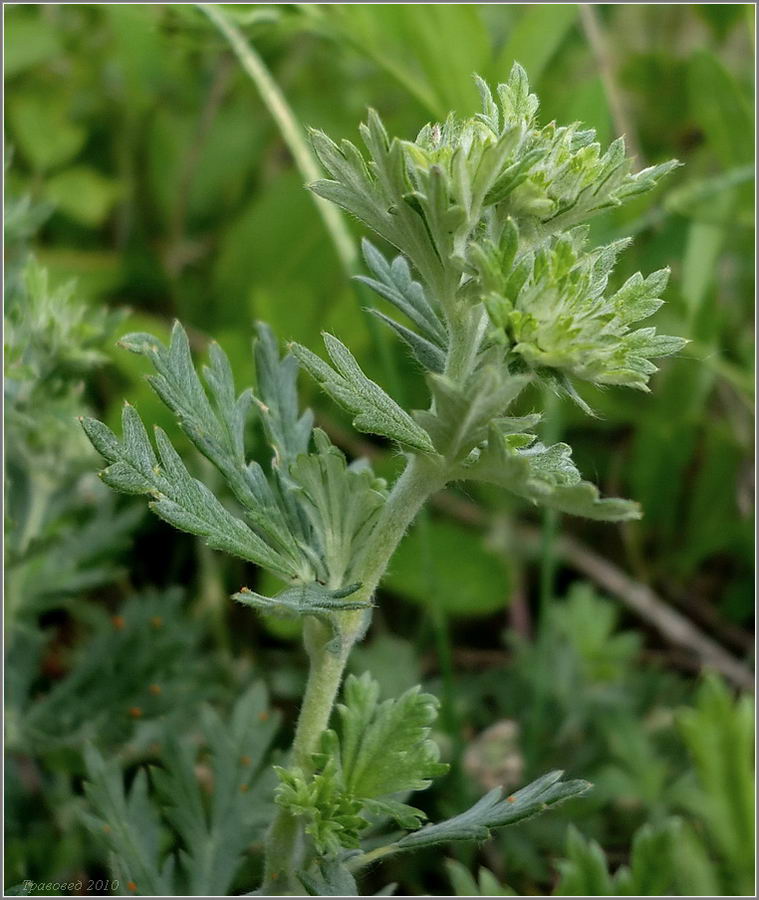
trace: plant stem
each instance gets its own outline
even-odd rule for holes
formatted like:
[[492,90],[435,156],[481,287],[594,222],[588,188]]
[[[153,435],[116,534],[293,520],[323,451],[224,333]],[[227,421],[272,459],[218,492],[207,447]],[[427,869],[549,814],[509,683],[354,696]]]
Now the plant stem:
[[[301,127],[278,85],[261,58],[237,27],[218,5],[201,3],[196,6],[207,16],[228,42],[238,59],[242,67],[257,87],[263,101],[276,122],[282,136],[300,171],[309,182],[321,178],[321,173]],[[341,262],[347,271],[353,271],[357,262],[357,250],[340,212],[333,205],[314,195],[315,203]]]
[[[307,184],[322,178],[322,172],[302,128],[282,91],[260,56],[238,28],[216,4],[195,4],[211,21],[228,42],[244,70],[255,85],[264,104],[276,123],[297,167]],[[344,272],[351,279],[361,271],[358,248],[341,211],[329,202],[312,193],[312,197]],[[372,315],[367,315],[365,319],[370,338],[380,359],[388,385],[396,398],[402,403],[402,380],[398,378],[391,351],[383,332]],[[375,306],[369,290],[359,283],[352,280],[353,291],[362,307]]]
[[[313,619],[307,621],[304,631],[304,641],[310,660],[309,676],[291,751],[292,762],[307,772],[311,769],[311,755],[317,748],[321,734],[327,727],[348,657],[353,646],[363,635],[368,624],[367,610],[347,610],[341,617],[339,646],[335,648],[330,629]],[[444,485],[444,473],[438,462],[431,458],[413,456],[396,482],[374,527],[373,538],[359,567],[361,585],[356,597],[370,602],[396,548],[411,523],[429,496]],[[300,829],[296,818],[281,809],[275,818],[267,837],[265,878],[261,891],[263,895],[278,895],[299,891],[295,875],[301,861],[299,857]]]

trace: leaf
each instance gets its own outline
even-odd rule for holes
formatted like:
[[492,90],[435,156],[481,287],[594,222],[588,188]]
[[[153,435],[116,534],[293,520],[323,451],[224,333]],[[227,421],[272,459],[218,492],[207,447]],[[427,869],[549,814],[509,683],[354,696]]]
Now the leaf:
[[203,731],[211,752],[210,766],[213,777],[212,801],[207,806],[195,768],[195,752],[171,735],[167,739],[162,768],[152,767],[151,774],[170,821],[182,843],[181,863],[188,880],[190,894],[201,896],[226,895],[241,864],[244,850],[259,835],[267,824],[272,805],[268,795],[271,787],[265,763],[270,744],[279,726],[279,716],[270,712],[266,690],[262,684],[254,683],[236,702],[229,722],[225,722],[208,706],[202,713]]
[[[211,461],[224,476],[254,527],[257,538],[260,533],[267,545],[290,561],[288,571],[309,577],[311,573],[306,544],[308,536],[303,532],[297,512],[276,485],[270,484],[257,462],[246,463],[244,439],[248,413],[253,397],[249,388],[237,397],[229,359],[217,343],[211,342],[210,363],[203,371],[208,390],[204,389],[194,367],[186,333],[179,323],[175,321],[168,349],[151,335],[142,333],[129,334],[121,340],[122,346],[151,360],[158,374],[147,378],[151,386],[177,417],[180,426],[201,453]],[[264,330],[265,349],[260,346],[256,361],[261,365],[260,379],[270,403],[262,412],[265,428],[275,415],[278,429],[288,428],[288,440],[299,441],[291,449],[307,448],[312,420],[308,412],[298,419],[295,389],[296,362],[288,357],[280,364],[273,336]]]
[[163,431],[156,428],[156,435],[160,464],[137,412],[131,405],[125,404],[122,416],[124,437],[121,442],[105,425],[91,418],[82,419],[83,428],[95,447],[110,464],[101,475],[106,484],[122,492],[148,495],[154,498],[149,506],[154,512],[174,527],[202,537],[212,547],[269,568],[285,577],[296,577],[299,571],[295,560],[276,551],[239,519],[232,515],[201,482],[192,478]]
[[572,824],[568,828],[566,858],[558,863],[561,877],[554,891],[554,896],[660,896],[681,894],[677,869],[677,852],[684,837],[682,820],[671,818],[655,825],[647,824],[638,829],[633,836],[629,867],[622,866],[611,877],[605,853],[596,841],[587,839]]
[[430,728],[437,716],[438,701],[431,694],[420,693],[419,687],[409,689],[400,698],[379,703],[379,685],[366,673],[359,678],[349,674],[343,690],[343,702],[337,706],[341,724],[337,732],[327,732],[324,752],[338,760],[346,788],[356,796],[365,799],[378,799],[390,794],[426,789],[434,777],[447,771],[447,765],[438,762],[439,750],[429,738]]
[[114,874],[125,883],[135,884],[134,893],[147,896],[174,894],[173,879],[168,868],[162,867],[159,857],[161,822],[158,813],[148,800],[147,773],[143,770],[139,771],[128,793],[124,789],[121,767],[116,762],[106,762],[95,748],[91,746],[84,751],[88,779],[85,783],[85,794],[92,810],[84,815],[85,823],[96,839],[105,841],[115,859]]
[[752,138],[754,130],[750,103],[732,76],[714,54],[706,50],[697,50],[690,58],[687,71],[691,114],[706,134],[709,145],[713,150],[724,170],[750,162],[754,159],[754,146]]
[[499,882],[492,872],[484,867],[480,867],[477,882],[473,877],[466,866],[457,860],[451,859],[445,859],[445,868],[456,896],[472,897],[477,896],[509,896],[515,894],[512,890]]
[[486,438],[490,424],[495,419],[503,415],[507,408],[529,381],[529,376],[509,376],[500,366],[486,365],[471,376],[462,387],[442,374],[430,374],[427,379],[434,401],[435,412],[416,412],[415,417],[431,437],[437,451],[451,462],[459,462]]
[[298,872],[298,877],[308,892],[309,896],[338,896],[347,897],[358,896],[358,889],[355,879],[345,865],[336,859],[325,859],[319,861],[317,870],[309,872],[303,871]]
[[390,143],[380,119],[374,111],[370,110],[367,125],[361,127],[360,131],[374,165],[371,171],[353,143],[344,140],[339,147],[322,132],[312,131],[311,136],[314,149],[319,160],[334,180],[319,180],[308,186],[313,192],[343,208],[357,217],[378,234],[406,255],[423,277],[428,286],[434,290],[440,286],[441,268],[440,261],[422,217],[406,198],[410,186],[404,173],[401,145],[397,140]]
[[613,884],[604,852],[596,841],[586,840],[576,827],[570,824],[567,834],[567,859],[558,863],[561,879],[556,890],[556,895],[577,896],[608,896],[614,893]]
[[339,340],[331,335],[325,333],[324,341],[335,368],[331,367],[306,348],[296,344],[292,347],[294,354],[325,391],[337,402],[354,414],[353,424],[360,431],[382,435],[415,450],[427,453],[434,453],[434,447],[428,435],[377,385],[364,375],[353,356]]
[[30,18],[21,13],[6,13],[6,28],[4,44],[4,77],[8,79],[26,70],[39,67],[61,53],[62,49],[59,32],[54,23],[44,17],[43,11],[37,10],[35,16]]
[[376,478],[369,466],[358,464],[348,466],[344,454],[332,444],[324,432],[317,428],[313,433],[316,453],[299,455],[289,468],[288,482],[312,528],[314,545],[318,546],[330,584],[344,584],[351,581],[358,568],[365,545],[370,540],[377,517],[385,502],[386,488],[384,480]]
[[280,359],[275,337],[270,328],[262,322],[257,325],[258,335],[254,348],[259,395],[256,399],[267,437],[275,452],[275,465],[279,467],[286,466],[297,457],[308,450],[313,424],[313,415],[309,409],[300,414],[298,405],[297,386],[298,363],[290,353]]
[[749,693],[733,698],[724,682],[717,675],[709,674],[698,688],[695,708],[682,710],[678,718],[678,723],[697,772],[700,790],[692,812],[703,818],[712,843],[727,863],[730,873],[731,890],[741,894],[752,886],[754,875],[753,852],[755,827],[753,806],[754,776],[752,765],[754,746],[754,703]]
[[267,614],[288,617],[316,616],[336,628],[334,613],[343,611],[370,608],[372,603],[363,596],[354,600],[346,599],[359,592],[361,583],[350,584],[343,588],[332,590],[323,586],[316,582],[312,582],[287,588],[273,597],[262,596],[246,588],[233,595],[233,599]]
[[460,840],[486,840],[490,835],[491,830],[513,824],[530,817],[569,798],[580,796],[588,791],[591,786],[588,782],[579,780],[562,782],[562,771],[555,771],[545,775],[511,795],[507,796],[502,788],[494,788],[467,811],[443,822],[426,826],[401,838],[397,843],[398,850],[407,850]]
[[434,372],[442,372],[445,366],[445,355],[438,347],[415,332],[376,309],[368,307],[367,311],[378,318],[394,330],[407,346],[422,369]]
[[[242,862],[243,850],[261,834],[271,815],[269,770],[265,765],[270,745],[279,724],[279,717],[269,711],[267,693],[261,684],[254,684],[239,698],[228,720],[223,722],[211,708],[205,708],[201,717],[204,740],[210,750],[210,772],[214,782],[210,802],[205,798],[195,762],[196,749],[179,740],[168,725],[163,736],[162,767],[150,768],[155,794],[148,791],[147,770],[139,769],[129,792],[125,795],[122,770],[117,762],[105,762],[93,747],[86,751],[87,775],[85,790],[90,807],[84,820],[96,838],[105,842],[110,851],[113,876],[136,886],[133,892],[142,895],[173,895],[183,893],[202,896],[225,896]],[[159,813],[159,801],[174,832],[164,859],[166,836]],[[175,878],[173,871],[176,854],[180,861],[180,871]],[[173,844],[182,846],[177,855]]]
[[73,159],[79,153],[87,138],[87,132],[73,117],[62,94],[47,94],[26,92],[16,94],[8,107],[8,121],[12,138],[29,164],[36,170],[43,172],[51,170]]
[[101,226],[106,220],[119,197],[120,189],[118,182],[108,178],[93,168],[81,165],[68,168],[52,177],[47,183],[45,192],[48,199],[56,210],[63,213],[78,223],[90,228]]
[[251,390],[246,390],[237,398],[230,363],[224,351],[214,341],[210,349],[211,365],[203,370],[210,393],[210,399],[202,385],[193,364],[187,335],[180,323],[175,320],[168,349],[153,335],[142,333],[128,334],[119,343],[131,352],[145,356],[152,362],[158,374],[147,378],[152,388],[177,417],[180,426],[201,453],[214,463],[229,482],[239,500],[250,508],[256,506],[245,464],[244,436],[246,421],[252,398]]
[[639,518],[641,513],[637,503],[616,498],[600,498],[598,489],[590,483],[582,480],[571,459],[571,448],[562,443],[547,448],[540,444],[533,444],[535,435],[515,435],[503,437],[496,425],[491,425],[487,444],[476,461],[468,465],[459,465],[455,477],[464,480],[474,480],[497,484],[537,505],[547,506],[569,514],[607,521],[622,521]]
[[370,823],[360,815],[362,802],[345,791],[334,762],[329,761],[322,771],[308,775],[299,767],[284,768],[274,767],[280,782],[275,793],[275,802],[289,813],[305,821],[305,833],[310,836],[318,855],[335,858],[345,848],[359,848],[359,835]]
[[333,857],[346,848],[359,848],[361,834],[369,827],[372,817],[393,818],[404,828],[417,828],[424,816],[421,811],[395,799],[395,795],[426,788],[432,778],[447,771],[447,766],[438,762],[439,750],[429,737],[430,727],[437,715],[437,700],[417,687],[410,689],[398,699],[379,702],[379,687],[366,672],[362,677],[348,676],[343,689],[343,703],[337,706],[341,727],[323,732],[320,751],[313,755],[314,772],[308,775],[299,767],[276,769],[281,782],[276,795],[278,805],[306,820],[306,829],[320,854]]
[[421,333],[412,330],[372,307],[368,311],[393,328],[410,349],[423,369],[438,372],[443,370],[448,339],[446,329],[437,311],[426,297],[422,285],[412,279],[408,263],[401,255],[390,264],[368,240],[364,239],[361,244],[365,261],[375,277],[355,276],[359,280],[391,303],[414,323]]
[[[139,725],[150,727],[163,719],[181,727],[192,719],[209,680],[209,674],[199,651],[201,632],[198,624],[186,616],[186,599],[178,589],[161,592],[149,590],[132,597],[112,616],[104,613],[93,618],[92,626],[71,654],[69,671],[42,693],[27,694],[19,727],[18,741],[24,752],[47,753],[57,750],[79,750],[86,741],[97,741],[101,748],[116,748],[130,741],[140,745]],[[127,711],[140,710],[139,720],[132,718]]]
[[[463,524],[446,518],[431,517],[429,523],[414,525],[393,556],[393,563],[383,580],[386,590],[393,595],[420,606],[424,615],[432,615],[434,608],[456,618],[479,617],[501,613],[508,605],[512,589],[511,570],[502,559],[488,549],[481,535]],[[434,560],[434,585],[431,590],[430,575],[425,564],[419,561]]]
[[356,276],[356,280],[364,283],[406,315],[420,330],[427,339],[437,345],[440,349],[444,349],[447,343],[447,335],[445,327],[437,311],[427,298],[421,284],[413,280],[408,264],[403,256],[398,256],[389,264],[382,255],[368,240],[364,239],[362,243],[362,252],[367,265],[375,277]]

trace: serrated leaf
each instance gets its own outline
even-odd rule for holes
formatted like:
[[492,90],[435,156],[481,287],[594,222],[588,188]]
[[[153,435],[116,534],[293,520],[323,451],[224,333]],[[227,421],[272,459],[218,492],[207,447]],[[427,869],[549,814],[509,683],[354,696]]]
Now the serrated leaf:
[[571,459],[571,449],[565,444],[557,444],[547,448],[540,444],[532,444],[534,436],[528,435],[527,447],[514,446],[519,435],[505,436],[499,432],[497,425],[493,424],[490,429],[487,444],[476,461],[469,465],[461,465],[456,471],[456,478],[478,480],[499,485],[537,505],[547,506],[569,514],[607,521],[622,521],[641,517],[639,506],[635,502],[614,498],[600,498],[598,489],[590,483],[582,480]]
[[153,334],[133,333],[122,338],[120,344],[130,351],[144,356],[152,362],[157,373],[147,379],[156,392],[177,417],[179,425],[201,452],[218,467],[243,502],[251,502],[245,476],[244,430],[252,395],[249,389],[237,396],[229,360],[219,345],[213,342],[210,348],[210,365],[203,369],[210,396],[203,387],[194,366],[186,333],[179,322],[175,320],[168,349]]
[[430,436],[438,452],[452,462],[457,462],[465,458],[471,450],[486,438],[491,421],[500,417],[529,381],[529,376],[508,376],[501,367],[492,365],[484,367],[472,375],[464,386],[460,386],[442,374],[430,374],[427,379],[434,401],[435,412],[416,412],[415,416]]
[[337,859],[325,859],[319,861],[318,869],[315,865],[314,870],[298,872],[298,877],[310,896],[338,896],[347,897],[358,896],[358,888],[354,878],[346,866]]
[[350,351],[336,338],[329,334],[324,334],[326,348],[335,367],[334,369],[306,348],[297,344],[293,345],[293,352],[302,364],[330,396],[355,415],[353,423],[358,430],[385,436],[415,450],[427,453],[434,453],[434,448],[427,433],[378,386],[364,375]]
[[437,346],[407,327],[396,321],[379,310],[370,307],[367,311],[378,318],[394,330],[405,343],[422,369],[436,373],[443,372],[445,365],[445,354]]
[[[210,771],[213,777],[213,793],[207,803],[194,760],[198,749],[178,740],[168,726],[163,737],[162,767],[151,767],[151,778],[157,793],[150,793],[146,769],[139,769],[128,793],[124,791],[124,777],[119,763],[105,761],[92,746],[86,750],[87,777],[85,790],[90,806],[84,820],[96,838],[105,842],[110,851],[114,875],[136,886],[129,890],[140,895],[172,895],[185,893],[202,896],[225,896],[241,863],[243,850],[262,833],[273,811],[269,800],[272,786],[265,763],[269,747],[279,724],[279,715],[270,713],[266,691],[261,684],[254,684],[240,696],[228,721],[222,721],[211,708],[205,708],[201,717],[204,739],[210,750]],[[166,835],[159,810],[164,812],[180,843],[180,870],[175,881],[173,851],[165,855]]]
[[182,842],[181,864],[188,881],[189,894],[201,896],[226,895],[242,860],[243,851],[268,823],[267,805],[272,812],[272,806],[267,794],[271,786],[264,765],[269,746],[279,725],[279,716],[270,712],[265,688],[256,682],[241,696],[235,705],[229,722],[223,722],[209,706],[204,709],[202,717],[204,736],[211,750],[210,766],[213,777],[213,791],[211,803],[207,805],[195,770],[195,750],[181,743],[172,735],[168,737],[163,758],[164,768],[152,768],[152,779],[167,810],[167,816]]
[[401,838],[397,843],[398,850],[407,850],[460,840],[486,840],[493,829],[513,824],[535,815],[567,799],[580,796],[589,790],[591,786],[588,782],[578,780],[562,782],[562,771],[554,771],[543,776],[531,784],[508,796],[502,788],[495,788],[487,794],[469,810],[443,822],[426,826]]
[[371,469],[366,466],[348,466],[344,454],[332,444],[324,432],[317,428],[314,432],[315,453],[299,455],[289,467],[288,482],[312,528],[314,546],[319,551],[330,584],[346,584],[354,579],[354,569],[360,558],[366,542],[370,537],[377,517],[386,499],[385,482],[375,477]]
[[392,817],[404,827],[418,827],[425,815],[420,811],[398,800],[396,795],[426,788],[431,779],[447,770],[447,766],[438,762],[439,750],[429,737],[430,728],[437,714],[437,700],[430,695],[421,693],[417,686],[396,699],[379,703],[379,687],[367,673],[359,679],[350,674],[343,688],[343,702],[337,708],[341,723],[336,731],[328,730],[322,735],[321,750],[313,755],[313,773],[308,775],[299,767],[278,770],[280,785],[277,791],[277,803],[292,813],[306,818],[306,829],[321,854],[335,856],[346,848],[358,848],[361,834],[370,826],[370,817]]
[[439,749],[429,738],[430,727],[437,717],[438,701],[430,694],[420,693],[419,687],[411,688],[396,700],[379,701],[379,685],[366,673],[360,678],[350,675],[346,680],[343,692],[343,702],[337,706],[341,724],[337,732],[328,733],[324,752],[338,759],[345,785],[355,796],[365,799],[377,799],[400,792],[426,789],[434,777],[447,771],[447,765],[439,763]]
[[161,867],[159,856],[160,817],[147,798],[147,777],[144,770],[139,771],[128,793],[124,791],[121,767],[115,762],[106,762],[94,747],[88,746],[85,752],[87,779],[85,793],[92,811],[84,814],[84,822],[96,840],[103,840],[119,861],[118,870],[126,875],[126,881],[135,884],[134,893],[141,895],[170,895],[174,893],[173,881]]
[[710,842],[727,862],[730,873],[730,890],[739,893],[750,892],[754,876],[753,851],[755,826],[753,804],[755,778],[752,763],[754,752],[754,700],[748,692],[734,698],[727,685],[717,675],[709,673],[697,690],[695,708],[681,710],[678,723],[690,755],[695,765],[699,786],[693,811],[704,818]]
[[262,596],[246,588],[233,595],[234,599],[246,605],[254,607],[267,614],[287,616],[303,616],[308,615],[329,616],[334,612],[367,608],[371,605],[366,599],[349,600],[361,587],[360,583],[351,584],[343,588],[333,590],[317,583],[313,582],[287,588],[273,597]]
[[[158,374],[147,378],[151,386],[177,417],[181,427],[199,450],[221,471],[254,528],[270,546],[290,559],[302,571],[308,566],[307,561],[295,562],[308,553],[303,547],[307,539],[296,511],[277,487],[270,484],[257,462],[246,463],[244,438],[247,415],[253,396],[249,388],[237,397],[230,365],[223,350],[214,341],[210,349],[210,365],[203,370],[208,392],[204,388],[195,370],[186,333],[179,323],[175,321],[168,349],[151,334],[133,333],[121,339],[122,346],[151,360]],[[297,362],[289,355],[280,361],[275,339],[266,326],[260,326],[256,352],[260,390],[267,400],[258,402],[264,426],[275,450],[275,468],[282,455],[297,454],[307,448],[312,426],[311,412],[298,415],[296,386]],[[162,504],[155,509],[177,527],[196,533],[190,520],[183,526],[181,513],[168,504]]]
[[103,472],[103,480],[113,488],[127,493],[146,494],[152,497],[151,510],[176,527],[204,538],[210,546],[267,567],[287,577],[297,576],[299,572],[297,561],[276,551],[239,519],[232,515],[201,482],[192,478],[166,436],[160,429],[156,429],[156,438],[160,456],[160,465],[140,418],[134,407],[125,404],[122,417],[124,438],[121,443],[105,425],[93,419],[82,419],[83,428],[95,447],[111,463]]
[[285,467],[300,454],[307,452],[313,425],[313,414],[309,409],[300,414],[297,392],[298,362],[292,355],[288,354],[280,358],[275,336],[269,327],[263,323],[257,325],[258,336],[254,348],[257,377],[257,401],[262,421],[269,441],[275,451],[275,464],[279,467]]
[[397,257],[389,264],[382,255],[368,240],[364,239],[362,243],[363,256],[374,277],[356,276],[358,280],[370,287],[378,294],[386,299],[407,316],[420,330],[427,339],[442,349],[447,345],[447,337],[445,327],[436,310],[426,297],[423,287],[418,282],[413,280],[408,264],[402,256]]

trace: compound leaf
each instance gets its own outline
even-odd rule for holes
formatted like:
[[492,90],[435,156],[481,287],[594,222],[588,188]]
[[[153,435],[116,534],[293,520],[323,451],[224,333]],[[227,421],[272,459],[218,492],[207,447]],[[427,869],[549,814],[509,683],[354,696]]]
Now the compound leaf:
[[456,478],[476,480],[499,485],[537,505],[547,506],[569,514],[607,521],[622,521],[639,518],[641,513],[637,503],[617,498],[601,498],[597,487],[581,478],[571,459],[571,447],[562,443],[547,447],[535,442],[535,436],[528,434],[503,435],[495,422],[490,427],[487,443],[474,463],[459,466]]
[[434,454],[434,447],[427,433],[415,423],[408,413],[401,409],[389,395],[365,375],[348,349],[334,336],[325,333],[324,342],[335,368],[329,365],[305,347],[297,344],[293,345],[293,352],[302,364],[322,387],[334,400],[354,414],[353,424],[360,431],[382,435],[414,450]]
[[101,475],[104,482],[115,489],[127,493],[146,494],[154,498],[150,506],[155,513],[178,529],[200,536],[212,547],[264,566],[286,577],[299,575],[295,559],[277,552],[243,522],[230,513],[201,482],[191,476],[163,431],[156,428],[156,438],[160,459],[160,464],[139,415],[132,405],[125,404],[122,416],[124,438],[121,442],[107,426],[91,418],[82,419],[83,428],[95,447],[110,464]]

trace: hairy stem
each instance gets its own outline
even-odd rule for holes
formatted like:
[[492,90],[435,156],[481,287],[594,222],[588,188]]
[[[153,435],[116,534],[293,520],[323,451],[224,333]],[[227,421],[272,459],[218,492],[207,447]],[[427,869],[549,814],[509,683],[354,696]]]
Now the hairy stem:
[[[304,630],[304,642],[309,656],[310,666],[308,682],[300,712],[291,753],[293,763],[308,772],[311,766],[311,754],[317,749],[320,736],[327,726],[351,649],[363,635],[369,622],[366,610],[351,610],[342,615],[339,647],[335,647],[330,630],[318,621],[309,620]],[[416,456],[411,458],[404,471],[395,484],[374,528],[373,538],[360,565],[360,598],[370,601],[399,542],[428,497],[444,485],[444,474],[438,463],[428,458]],[[298,891],[295,873],[302,862],[300,829],[296,818],[281,809],[275,818],[267,838],[265,879],[261,890],[264,895],[285,894]]]

